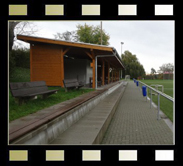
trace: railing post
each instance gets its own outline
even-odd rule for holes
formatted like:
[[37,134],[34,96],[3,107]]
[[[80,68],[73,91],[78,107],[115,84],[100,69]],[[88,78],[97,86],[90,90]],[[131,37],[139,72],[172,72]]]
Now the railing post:
[[157,120],[161,119],[160,118],[160,114],[159,116],[160,110],[160,94],[158,92],[158,111]]
[[152,106],[152,89],[150,89],[150,109]]

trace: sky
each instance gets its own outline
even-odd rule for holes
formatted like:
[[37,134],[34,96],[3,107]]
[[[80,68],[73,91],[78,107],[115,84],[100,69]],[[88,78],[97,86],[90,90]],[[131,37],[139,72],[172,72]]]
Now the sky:
[[[109,46],[114,47],[117,51],[120,56],[121,54],[121,48],[122,46],[122,53],[127,50],[136,55],[140,63],[143,65],[146,72],[148,75],[151,71],[151,68],[154,68],[157,72],[162,64],[169,63],[174,63],[175,36],[174,31],[175,33],[174,27],[175,29],[174,21],[131,21],[133,20],[128,21],[102,21],[102,27],[105,32],[110,35]],[[82,25],[86,24],[95,26],[101,24],[101,21],[41,21],[37,22],[34,22],[38,30],[36,36],[44,37],[49,38],[54,38],[53,34],[76,30],[76,25],[80,24]],[[125,43],[121,46],[121,42]]]

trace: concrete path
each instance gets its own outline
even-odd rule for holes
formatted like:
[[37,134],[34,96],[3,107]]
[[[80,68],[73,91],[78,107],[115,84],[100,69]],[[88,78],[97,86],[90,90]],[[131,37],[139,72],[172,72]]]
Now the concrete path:
[[137,145],[152,145],[157,144],[155,145],[162,144],[160,145],[169,144],[169,145],[173,144],[173,133],[164,121],[163,119],[157,121],[157,111],[153,106],[150,110],[150,104],[142,95],[142,93],[137,86],[133,82],[129,82],[127,87],[113,117],[105,134],[101,143],[102,144],[108,144]]
[[120,100],[122,96],[126,86],[126,82],[122,82],[120,86],[101,101],[91,110],[83,117],[77,122],[74,124],[63,133],[59,135],[58,136],[55,140],[50,143],[53,144],[59,144],[57,145],[65,144],[74,145],[78,144],[87,145],[96,144],[100,144],[109,124],[114,114]]

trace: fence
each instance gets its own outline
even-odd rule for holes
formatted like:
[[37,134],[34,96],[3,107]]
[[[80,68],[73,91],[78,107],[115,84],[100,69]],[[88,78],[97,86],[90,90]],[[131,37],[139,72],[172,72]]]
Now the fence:
[[[155,89],[148,85],[140,81],[138,81],[139,85],[139,87],[143,88],[142,87],[142,85],[146,86],[148,92],[148,88],[150,91],[150,109],[152,106],[152,91],[156,92],[158,95],[158,104],[157,108],[158,108],[157,118],[159,121],[160,117],[160,95],[164,97],[169,100],[169,101],[174,102],[174,98],[173,98],[170,96],[164,93],[159,91],[160,90]],[[134,80],[135,82],[137,81],[135,80]],[[148,98],[148,95],[147,96]]]

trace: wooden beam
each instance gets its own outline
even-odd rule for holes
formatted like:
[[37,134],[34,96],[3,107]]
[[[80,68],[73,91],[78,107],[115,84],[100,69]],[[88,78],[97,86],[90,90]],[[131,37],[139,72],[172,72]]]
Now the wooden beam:
[[66,48],[63,52],[63,56],[64,55],[70,50],[70,47]]
[[63,81],[64,79],[64,55],[63,48],[61,48],[61,66],[60,64],[61,68],[61,87],[64,87]]
[[93,59],[93,55],[90,53],[86,51],[84,52],[92,59]]

